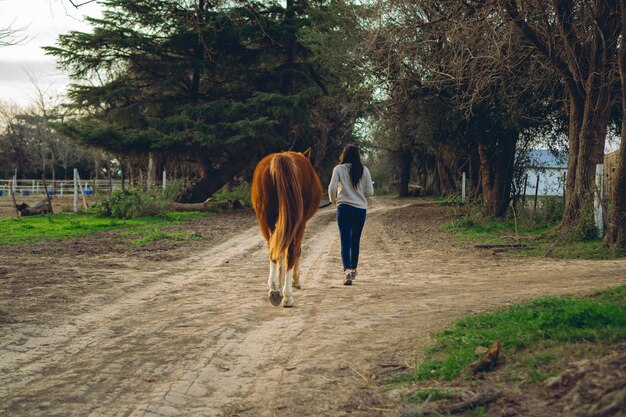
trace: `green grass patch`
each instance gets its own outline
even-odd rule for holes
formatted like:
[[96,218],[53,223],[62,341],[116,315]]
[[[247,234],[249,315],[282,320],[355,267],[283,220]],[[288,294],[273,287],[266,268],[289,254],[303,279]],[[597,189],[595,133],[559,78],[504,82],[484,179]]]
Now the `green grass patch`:
[[445,226],[444,231],[455,234],[461,237],[477,243],[491,243],[496,244],[516,242],[524,243],[535,242],[543,237],[554,225],[535,227],[531,227],[516,225],[514,220],[506,219],[495,219],[487,220],[485,219],[475,220],[468,216],[463,217],[452,223]]
[[603,303],[610,303],[617,304],[622,306],[626,306],[626,284],[621,286],[615,287],[607,290],[599,291],[589,294],[587,298],[593,300]]
[[250,186],[247,182],[235,187],[228,191],[226,186],[221,190],[213,195],[212,197],[219,201],[229,201],[240,200],[244,202],[247,207],[251,207],[250,190]]
[[133,245],[141,245],[152,242],[163,240],[174,240],[179,241],[190,240],[190,235],[186,232],[182,231],[174,232],[169,232],[164,230],[160,228],[154,228],[153,230],[143,236],[132,241]]
[[[455,235],[461,239],[467,240],[475,244],[493,244],[520,243],[529,245],[532,249],[521,251],[516,251],[517,254],[531,256],[543,256],[557,236],[552,232],[558,223],[540,224],[534,224],[530,222],[520,222],[516,224],[515,219],[508,218],[504,219],[489,219],[471,215],[467,215],[444,227],[444,231]],[[550,255],[555,258],[600,260],[626,256],[626,248],[619,249],[614,253],[602,243],[601,239],[584,241],[562,242]]]
[[6,218],[0,220],[0,246],[7,245],[34,243],[42,241],[75,237],[124,228],[127,229],[124,233],[132,234],[136,230],[138,234],[144,233],[150,225],[175,225],[187,220],[194,218],[206,217],[210,213],[188,212],[170,212],[160,217],[147,217],[122,220],[102,217],[90,212],[84,213],[68,213],[17,218]]
[[[600,260],[608,259],[616,257],[626,257],[626,248],[617,249],[615,253],[611,252],[610,248],[606,247],[600,238],[594,240],[579,242],[567,242],[555,249],[551,256],[555,258],[570,259],[577,259]],[[544,240],[541,244],[541,248],[547,249],[554,239]],[[543,255],[545,251],[537,250],[537,254]]]
[[[550,362],[556,357],[552,353],[535,353],[560,344],[586,342],[617,342],[626,340],[626,285],[612,289],[596,293],[588,297],[550,297],[512,306],[501,311],[465,318],[455,323],[451,329],[440,332],[435,335],[435,342],[416,369],[414,374],[402,376],[400,383],[428,380],[453,380],[464,374],[470,364],[480,358],[497,339],[501,339],[504,356],[514,352],[516,357],[524,357],[526,367],[534,369]],[[538,372],[533,378],[538,381],[543,379],[547,376]],[[535,354],[528,356],[523,356],[530,348]]]

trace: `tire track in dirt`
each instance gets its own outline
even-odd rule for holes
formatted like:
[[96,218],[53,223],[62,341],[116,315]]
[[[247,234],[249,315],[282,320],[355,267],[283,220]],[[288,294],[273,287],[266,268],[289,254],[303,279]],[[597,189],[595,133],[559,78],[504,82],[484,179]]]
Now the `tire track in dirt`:
[[[32,330],[36,336],[20,342],[19,346],[9,345],[0,351],[3,376],[3,383],[0,389],[0,398],[13,398],[13,403],[8,406],[12,414],[31,404],[30,397],[36,393],[56,392],[58,403],[71,404],[73,399],[81,398],[81,412],[75,415],[85,415],[86,397],[94,397],[101,386],[104,391],[110,389],[116,375],[123,375],[126,366],[140,374],[129,378],[137,383],[144,379],[149,382],[175,368],[158,362],[171,362],[177,355],[177,338],[193,347],[200,339],[189,330],[204,327],[211,322],[211,314],[226,314],[214,306],[212,300],[221,300],[225,305],[234,304],[240,282],[229,292],[222,282],[221,269],[232,259],[244,258],[251,251],[261,253],[263,245],[255,227],[211,249],[209,253],[191,256],[187,261],[193,268],[178,262],[151,277],[154,283],[123,297],[113,304],[102,306],[75,319],[70,323],[50,329]],[[21,391],[27,387],[31,394],[21,396]],[[95,405],[96,414],[105,415],[99,407]],[[58,415],[73,415],[66,410]],[[43,378],[47,375],[56,375],[56,378]],[[61,394],[67,387],[66,398]],[[46,404],[53,409],[55,404]],[[120,415],[117,410],[111,415]],[[166,357],[158,357],[161,352]]]
[[626,260],[600,262],[533,259],[485,255],[452,241],[440,228],[451,219],[442,209],[381,201],[369,210],[363,238],[360,274],[352,287],[343,286],[334,209],[323,209],[310,221],[305,238],[301,266],[303,290],[294,291],[295,308],[272,307],[267,300],[268,257],[256,227],[244,230],[227,241],[153,273],[142,272],[141,282],[149,283],[107,305],[96,306],[80,318],[54,328],[33,330],[27,340],[20,340],[16,350],[0,348],[0,415],[21,416],[254,416],[374,416],[395,413],[395,405],[377,385],[389,365],[396,367],[411,363],[432,332],[462,316],[540,295],[569,292],[621,283],[626,275]]
[[[311,321],[311,298],[315,299],[315,294],[324,285],[322,281],[326,255],[335,237],[335,225],[331,221],[333,214],[324,213],[317,216],[309,225],[308,230],[314,231],[313,239],[308,232],[303,247],[301,270],[303,274],[301,278],[305,290],[295,291],[296,306],[291,309],[273,308],[265,299],[267,291],[265,283],[268,267],[265,250],[254,256],[254,261],[259,260],[260,268],[250,272],[255,278],[251,284],[254,293],[263,294],[264,299],[255,301],[266,315],[264,320],[257,320],[252,327],[249,323],[236,334],[223,334],[210,343],[217,347],[207,351],[199,358],[194,358],[182,368],[195,370],[186,374],[175,384],[166,384],[155,392],[151,399],[137,408],[131,416],[180,415],[211,416],[250,413],[254,415],[273,415],[278,410],[285,410],[287,406],[286,399],[293,397],[285,391],[285,376],[299,368],[292,342],[303,336]],[[235,269],[243,268],[250,259],[234,264]],[[231,326],[239,320],[233,316],[227,325]]]

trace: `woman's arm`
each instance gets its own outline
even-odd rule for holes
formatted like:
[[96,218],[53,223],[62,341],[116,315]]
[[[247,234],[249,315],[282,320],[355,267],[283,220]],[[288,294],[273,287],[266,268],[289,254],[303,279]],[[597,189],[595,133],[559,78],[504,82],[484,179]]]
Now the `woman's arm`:
[[336,204],[337,200],[338,185],[339,181],[338,169],[337,165],[333,170],[332,176],[328,187],[328,191],[329,201],[334,204]]
[[364,179],[363,177],[364,182],[363,184],[364,188],[363,188],[365,196],[368,197],[372,196],[374,192],[373,184],[372,182],[371,175],[366,166],[364,169]]

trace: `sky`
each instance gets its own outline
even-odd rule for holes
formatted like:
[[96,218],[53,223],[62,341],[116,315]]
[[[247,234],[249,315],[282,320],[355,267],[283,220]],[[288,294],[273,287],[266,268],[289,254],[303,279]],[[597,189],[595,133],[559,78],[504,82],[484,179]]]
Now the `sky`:
[[[37,94],[31,78],[35,79],[41,90],[52,96],[64,93],[69,80],[63,72],[56,68],[55,58],[46,55],[40,47],[54,45],[59,35],[73,30],[89,31],[90,27],[84,21],[84,16],[99,17],[101,8],[96,1],[75,8],[69,0],[0,0],[0,28],[10,27],[14,29],[23,29],[15,36],[26,39],[15,45],[0,47],[0,102],[11,102],[20,106],[26,106],[35,101]],[[89,0],[73,0],[75,4],[80,4]]]

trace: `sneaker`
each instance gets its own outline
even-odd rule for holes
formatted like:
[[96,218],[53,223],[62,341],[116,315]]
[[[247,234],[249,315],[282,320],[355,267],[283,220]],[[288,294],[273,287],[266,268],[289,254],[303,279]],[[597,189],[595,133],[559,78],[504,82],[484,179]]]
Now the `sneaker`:
[[352,281],[353,277],[352,273],[350,270],[346,270],[345,272],[344,270],[344,276],[345,276],[343,284],[346,285],[352,285]]
[[357,277],[358,273],[356,269],[351,269],[351,273],[352,275],[351,279],[353,280]]

